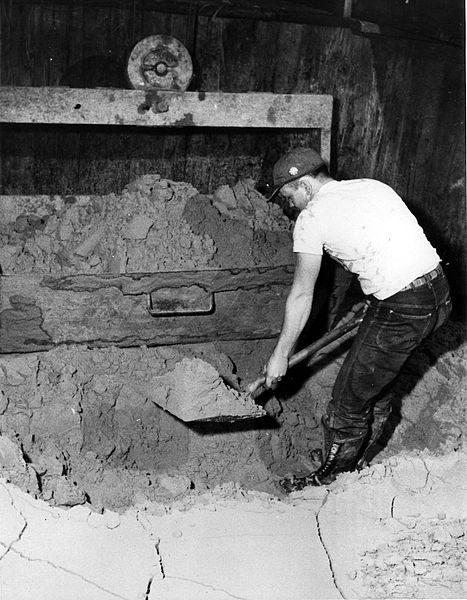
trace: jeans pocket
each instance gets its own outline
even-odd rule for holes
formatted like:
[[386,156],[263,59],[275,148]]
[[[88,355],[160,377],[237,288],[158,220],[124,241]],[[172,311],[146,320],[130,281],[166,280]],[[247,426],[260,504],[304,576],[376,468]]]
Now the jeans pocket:
[[378,321],[379,329],[376,336],[376,342],[379,349],[388,352],[398,352],[409,353],[418,346],[423,339],[429,332],[433,325],[433,311],[425,310],[416,314],[407,314],[386,307],[380,314]]

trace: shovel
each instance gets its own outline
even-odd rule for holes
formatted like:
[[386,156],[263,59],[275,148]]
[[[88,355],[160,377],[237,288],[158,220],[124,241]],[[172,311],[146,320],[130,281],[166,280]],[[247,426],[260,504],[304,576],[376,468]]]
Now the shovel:
[[[262,406],[257,405],[254,401],[262,392],[262,388],[267,380],[264,374],[254,381],[242,387],[237,386],[232,383],[228,383],[229,387],[237,393],[237,399],[238,406],[242,406],[242,414],[222,414],[201,418],[191,419],[195,421],[226,422],[233,422],[241,420],[257,418],[268,415]],[[341,338],[358,327],[363,320],[367,307],[363,306],[356,314],[343,324],[333,329],[317,340],[292,356],[289,360],[288,368],[289,369],[311,357],[324,348],[328,346],[333,342]]]
[[[153,402],[182,421],[187,422],[231,422],[262,417],[268,415],[263,407],[255,403],[255,398],[259,396],[266,381],[264,375],[244,387],[240,387],[232,382],[223,382],[213,366],[199,359],[183,359],[168,375],[155,377],[152,383],[150,397]],[[359,326],[362,321],[366,306],[345,323],[335,328],[316,341],[289,358],[289,369],[311,357],[324,348]]]
[[[288,369],[293,367],[314,355],[321,350],[342,337],[359,326],[363,320],[366,309],[365,305],[349,320],[340,326],[336,327],[324,335],[318,340],[314,342],[292,356],[288,362]],[[246,385],[244,391],[254,398],[258,397],[262,392],[260,391],[266,381],[266,376],[262,375],[254,381]]]

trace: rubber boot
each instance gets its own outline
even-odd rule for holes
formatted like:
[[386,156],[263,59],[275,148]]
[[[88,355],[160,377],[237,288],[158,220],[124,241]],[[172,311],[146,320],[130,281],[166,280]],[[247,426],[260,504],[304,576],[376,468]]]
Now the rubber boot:
[[325,458],[322,464],[317,470],[306,476],[300,477],[286,478],[280,481],[280,485],[283,490],[289,493],[293,491],[298,491],[309,485],[314,486],[325,485],[334,481],[338,474],[347,471],[355,469],[366,435],[361,435],[357,437],[351,437],[339,439],[335,431],[328,426],[326,418],[324,416],[322,420],[324,437],[324,454]]

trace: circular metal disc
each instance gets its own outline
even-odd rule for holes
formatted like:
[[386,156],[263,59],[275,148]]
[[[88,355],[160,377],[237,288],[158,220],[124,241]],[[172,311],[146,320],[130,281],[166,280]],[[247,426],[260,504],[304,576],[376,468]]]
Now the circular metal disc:
[[164,35],[154,35],[143,39],[135,45],[128,60],[127,73],[131,86],[136,89],[154,89],[183,91],[187,89],[193,74],[193,67],[191,58],[185,46],[178,39]]

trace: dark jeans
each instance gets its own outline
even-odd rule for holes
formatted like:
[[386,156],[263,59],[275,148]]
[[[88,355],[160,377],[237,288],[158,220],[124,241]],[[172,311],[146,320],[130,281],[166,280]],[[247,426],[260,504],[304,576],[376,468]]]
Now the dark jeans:
[[379,421],[389,415],[391,408],[390,388],[404,363],[416,347],[431,333],[440,327],[448,318],[451,312],[451,302],[448,283],[443,273],[419,287],[399,292],[382,301],[370,296],[369,307],[336,380],[327,412],[327,420],[337,439],[343,439],[367,434],[373,421]]

